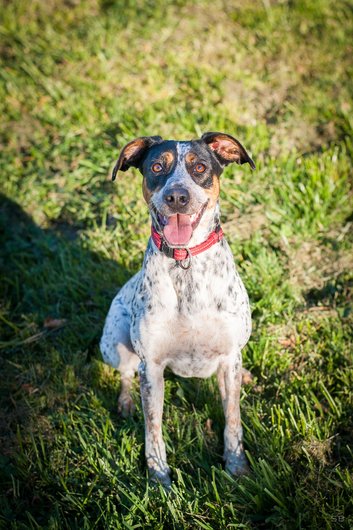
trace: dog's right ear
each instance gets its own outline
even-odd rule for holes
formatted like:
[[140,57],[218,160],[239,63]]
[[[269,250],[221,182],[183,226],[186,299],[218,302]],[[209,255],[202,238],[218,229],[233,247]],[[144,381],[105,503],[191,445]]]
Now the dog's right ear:
[[112,173],[112,180],[114,181],[119,170],[123,171],[127,171],[131,166],[135,167],[139,167],[141,161],[147,150],[154,145],[160,144],[163,140],[160,136],[151,136],[147,137],[140,137],[128,143],[122,150],[115,166]]

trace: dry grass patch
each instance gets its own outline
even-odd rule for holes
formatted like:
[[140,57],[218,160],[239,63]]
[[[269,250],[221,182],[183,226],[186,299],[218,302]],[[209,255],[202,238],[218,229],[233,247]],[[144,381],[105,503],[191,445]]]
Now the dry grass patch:
[[[284,244],[282,247],[287,257],[287,268],[291,284],[302,293],[307,290],[312,289],[322,289],[328,281],[334,280],[343,273],[352,271],[353,259],[351,251],[342,249],[320,245],[317,240],[306,240],[298,243]],[[348,230],[352,223],[348,223],[342,231]]]

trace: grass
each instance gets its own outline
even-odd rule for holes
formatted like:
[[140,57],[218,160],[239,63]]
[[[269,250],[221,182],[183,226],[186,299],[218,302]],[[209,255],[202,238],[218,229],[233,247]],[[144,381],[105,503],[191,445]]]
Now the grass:
[[[353,527],[352,409],[353,405],[352,334],[352,220],[352,45],[353,31],[352,4],[348,0],[244,1],[66,0],[2,2],[0,32],[1,189],[0,416],[0,527],[13,529],[170,528],[253,528],[314,529],[349,528]],[[215,380],[184,380],[167,373],[164,432],[174,483],[170,496],[147,483],[143,451],[143,418],[136,385],[137,416],[127,420],[118,418],[116,405],[120,376],[101,362],[98,341],[107,309],[116,290],[140,267],[149,231],[147,210],[142,200],[140,175],[132,170],[113,183],[108,178],[120,147],[138,135],[155,134],[178,139],[191,139],[208,130],[222,130],[238,137],[256,160],[257,171],[229,167],[223,176],[221,198],[223,225],[252,303],[254,331],[244,354],[244,364],[254,374],[254,382],[242,390],[242,414],[246,446],[253,474],[235,481],[222,470],[223,416]]]

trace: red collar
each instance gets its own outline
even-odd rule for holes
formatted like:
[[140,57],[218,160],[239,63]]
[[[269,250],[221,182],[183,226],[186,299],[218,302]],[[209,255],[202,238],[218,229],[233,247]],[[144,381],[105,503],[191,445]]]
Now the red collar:
[[214,231],[210,233],[207,239],[200,244],[190,248],[174,248],[170,247],[163,238],[156,230],[152,225],[151,228],[151,234],[153,241],[159,250],[163,253],[168,257],[175,259],[177,261],[182,261],[186,259],[201,253],[208,249],[218,242],[223,238],[223,233],[222,228],[218,225]]

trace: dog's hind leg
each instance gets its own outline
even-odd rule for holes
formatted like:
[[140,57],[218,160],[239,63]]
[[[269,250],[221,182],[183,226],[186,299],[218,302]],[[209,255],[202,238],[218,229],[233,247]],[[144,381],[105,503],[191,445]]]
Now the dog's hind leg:
[[123,302],[116,298],[112,304],[106,320],[100,344],[101,351],[104,361],[120,371],[121,377],[121,391],[118,400],[118,412],[125,417],[133,414],[135,407],[131,394],[134,377],[138,367],[140,360],[133,350],[130,337],[130,317]]

